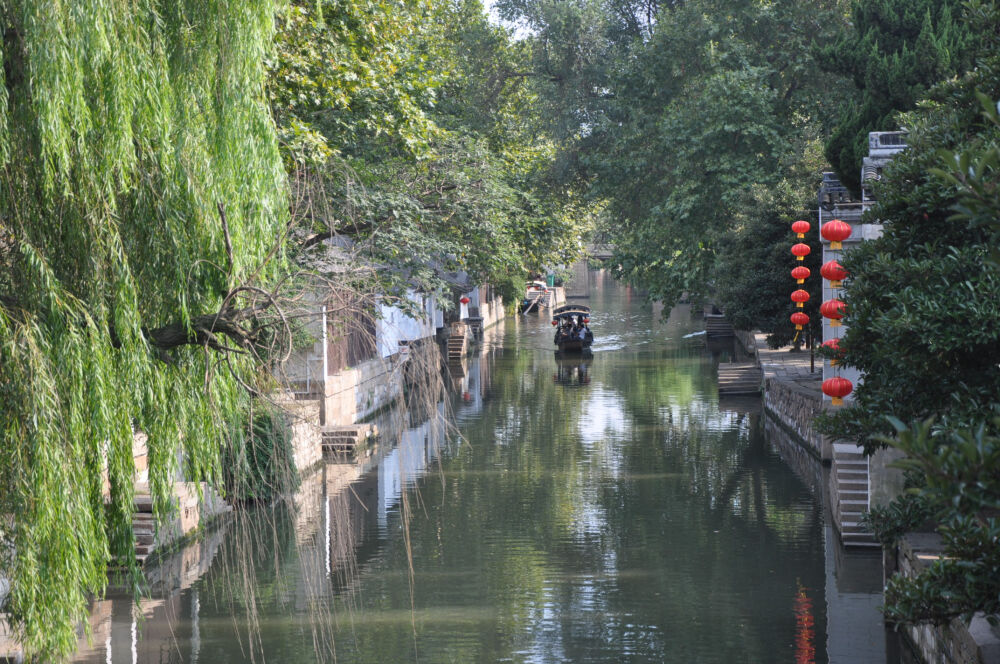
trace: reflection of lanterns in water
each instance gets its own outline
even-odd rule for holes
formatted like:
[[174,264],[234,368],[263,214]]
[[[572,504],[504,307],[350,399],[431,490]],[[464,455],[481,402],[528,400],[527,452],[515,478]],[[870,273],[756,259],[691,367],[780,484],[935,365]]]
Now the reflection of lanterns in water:
[[466,391],[462,393],[462,397],[464,401],[470,401],[472,397],[471,396],[470,392]]
[[794,610],[796,618],[795,647],[795,664],[815,664],[815,652],[814,637],[815,631],[814,618],[812,614],[812,601],[808,596],[805,588],[799,583],[794,602]]

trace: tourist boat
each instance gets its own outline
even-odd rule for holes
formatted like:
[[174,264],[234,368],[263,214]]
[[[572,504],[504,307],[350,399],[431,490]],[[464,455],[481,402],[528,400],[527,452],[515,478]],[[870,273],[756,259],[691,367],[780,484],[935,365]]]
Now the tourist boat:
[[593,335],[589,328],[591,308],[582,305],[570,304],[554,308],[552,316],[552,325],[556,328],[554,340],[559,352],[563,354],[578,353],[589,353],[593,340]]
[[526,293],[521,305],[521,311],[525,314],[533,310],[537,311],[548,304],[549,289],[545,282],[537,280],[529,283],[526,289]]

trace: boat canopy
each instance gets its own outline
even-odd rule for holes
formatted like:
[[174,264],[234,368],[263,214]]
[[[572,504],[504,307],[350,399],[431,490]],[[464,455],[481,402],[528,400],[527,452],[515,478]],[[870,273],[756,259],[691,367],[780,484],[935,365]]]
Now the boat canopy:
[[552,313],[553,319],[558,319],[578,316],[589,317],[591,311],[590,307],[573,304],[571,305],[563,305],[554,309]]

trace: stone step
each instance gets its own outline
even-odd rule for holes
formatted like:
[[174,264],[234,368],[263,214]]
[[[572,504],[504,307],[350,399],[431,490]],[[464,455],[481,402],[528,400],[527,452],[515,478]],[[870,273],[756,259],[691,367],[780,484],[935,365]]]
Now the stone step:
[[138,494],[134,496],[133,502],[136,512],[141,512],[151,513],[153,509],[153,503],[152,496],[147,494]]
[[138,533],[151,533],[155,531],[155,524],[151,521],[133,521],[133,532]]
[[869,532],[861,521],[849,520],[844,520],[841,524],[841,530],[846,532],[861,533],[867,533]]
[[859,466],[847,466],[836,468],[838,477],[843,477],[847,478],[854,477],[860,477],[867,478],[868,472],[867,464],[863,467]]
[[841,540],[844,546],[847,547],[881,548],[880,543],[870,536],[866,537],[856,536],[842,536]]
[[838,470],[849,470],[862,471],[866,473],[868,472],[868,462],[865,460],[843,460],[836,457],[833,462]]

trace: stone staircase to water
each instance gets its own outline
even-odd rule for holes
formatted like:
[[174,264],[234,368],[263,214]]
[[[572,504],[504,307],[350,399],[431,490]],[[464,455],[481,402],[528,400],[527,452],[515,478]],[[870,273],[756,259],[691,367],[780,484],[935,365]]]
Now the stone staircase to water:
[[354,453],[357,449],[374,441],[378,435],[378,429],[376,425],[371,423],[360,423],[346,426],[329,426],[321,428],[323,459],[331,462],[340,460],[346,454]]
[[136,541],[135,548],[136,559],[141,565],[150,554],[154,546],[155,536],[155,524],[153,514],[153,502],[150,494],[136,494],[134,498],[133,533]]
[[862,517],[869,508],[869,462],[861,447],[850,443],[834,443],[831,470],[831,486],[836,523],[840,526],[841,539],[844,546],[855,547],[876,547],[880,546],[869,531],[862,525]]
[[718,390],[720,396],[748,396],[759,395],[762,387],[762,371],[756,362],[749,362],[745,363],[720,363],[718,369]]
[[730,337],[734,336],[734,331],[731,325],[724,315],[720,314],[705,314],[704,316],[706,331],[706,336],[710,338],[717,337]]
[[449,363],[460,363],[466,354],[467,348],[467,340],[464,330],[459,334],[454,333],[447,339],[447,359]]

